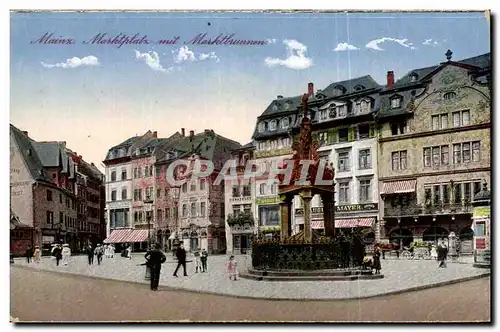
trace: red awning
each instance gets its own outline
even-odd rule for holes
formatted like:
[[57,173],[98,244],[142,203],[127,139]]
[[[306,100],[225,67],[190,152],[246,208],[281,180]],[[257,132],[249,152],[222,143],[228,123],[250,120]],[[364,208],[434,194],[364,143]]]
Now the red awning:
[[393,194],[406,193],[415,192],[416,188],[416,180],[404,180],[406,181],[401,181],[385,182],[383,187],[383,191],[379,194]]
[[132,230],[127,236],[123,242],[133,243],[144,242],[148,240],[148,230]]
[[311,220],[311,228],[314,229],[324,229],[324,224],[323,220],[319,219],[321,220]]
[[357,218],[355,219],[343,219],[335,220],[335,228],[347,228],[366,227],[371,227],[373,222],[375,218]]
[[108,238],[107,238],[102,242],[107,243],[125,243],[124,239],[126,238],[131,231],[131,229],[119,229],[117,230],[113,230]]

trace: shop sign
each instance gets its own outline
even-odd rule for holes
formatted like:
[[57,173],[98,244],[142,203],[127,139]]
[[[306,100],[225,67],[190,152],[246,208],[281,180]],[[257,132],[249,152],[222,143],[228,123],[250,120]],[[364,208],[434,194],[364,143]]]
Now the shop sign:
[[245,196],[241,197],[236,197],[230,198],[231,203],[232,202],[236,202],[251,201],[252,199],[252,197],[250,196]]
[[280,230],[280,226],[261,226],[259,227],[260,231],[278,231]]
[[[335,206],[335,208],[336,212],[340,213],[344,212],[367,211],[374,210],[378,210],[378,203],[368,203],[366,204],[343,205]],[[312,207],[311,209],[311,213],[314,214],[323,214],[323,207]],[[295,215],[302,215],[305,213],[304,212],[303,208],[298,208],[296,209],[295,210]]]
[[489,217],[490,215],[490,209],[492,209],[488,206],[482,206],[478,207],[474,207],[473,217],[475,218],[482,217]]
[[257,199],[256,200],[256,204],[262,205],[265,204],[274,204],[279,203],[280,199],[279,196],[274,196],[272,197],[268,197]]
[[485,239],[483,238],[477,238],[476,241],[476,249],[485,249],[486,247]]

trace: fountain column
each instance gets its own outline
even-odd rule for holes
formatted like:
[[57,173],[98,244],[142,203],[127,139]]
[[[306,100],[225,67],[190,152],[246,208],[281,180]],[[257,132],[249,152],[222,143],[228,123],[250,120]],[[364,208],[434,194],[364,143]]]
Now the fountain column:
[[286,198],[287,197],[283,197],[281,200],[280,204],[281,226],[280,239],[283,241],[285,238],[289,237],[291,225],[290,224],[291,217],[290,212],[290,204]]
[[304,240],[307,244],[308,242],[312,242],[311,218],[311,205],[312,195],[310,190],[302,191],[300,195],[303,203],[304,215]]
[[335,233],[335,228],[334,213],[333,209],[334,209],[333,199],[331,194],[326,194],[328,195],[323,195],[321,196],[323,203],[323,213],[324,223],[325,235],[329,237],[334,237]]

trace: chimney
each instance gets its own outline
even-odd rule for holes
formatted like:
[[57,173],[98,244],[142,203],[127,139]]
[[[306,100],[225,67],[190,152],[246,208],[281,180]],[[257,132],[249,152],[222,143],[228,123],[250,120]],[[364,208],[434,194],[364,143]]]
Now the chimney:
[[392,71],[388,71],[387,74],[387,87],[391,87],[394,83],[394,72]]
[[284,97],[282,95],[278,95],[277,98],[277,99],[281,99]]
[[314,84],[311,82],[309,82],[308,85],[308,95],[309,97],[313,97],[314,95]]
[[184,138],[185,136],[185,128],[181,128],[181,134]]
[[194,130],[190,130],[190,136],[191,138],[194,137]]
[[28,136],[28,131],[22,131],[24,135]]
[[155,131],[153,133],[153,137],[157,138],[157,133],[159,132]]
[[206,129],[204,130],[205,134],[210,134],[211,132],[211,130],[210,129]]

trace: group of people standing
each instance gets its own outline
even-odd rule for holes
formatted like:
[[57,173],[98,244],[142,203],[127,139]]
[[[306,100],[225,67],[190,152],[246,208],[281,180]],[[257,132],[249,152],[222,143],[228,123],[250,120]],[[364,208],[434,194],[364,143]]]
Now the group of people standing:
[[101,244],[98,244],[95,249],[90,245],[87,247],[86,252],[88,259],[88,263],[89,265],[93,265],[94,259],[94,255],[97,259],[97,262],[99,266],[102,262],[103,256],[107,258],[114,258],[115,248],[112,244],[108,245],[106,243],[103,247]]

